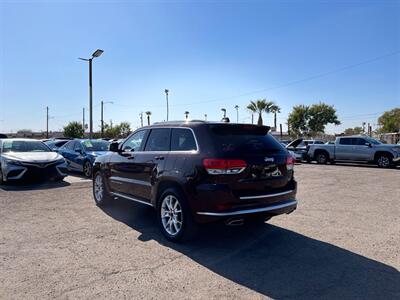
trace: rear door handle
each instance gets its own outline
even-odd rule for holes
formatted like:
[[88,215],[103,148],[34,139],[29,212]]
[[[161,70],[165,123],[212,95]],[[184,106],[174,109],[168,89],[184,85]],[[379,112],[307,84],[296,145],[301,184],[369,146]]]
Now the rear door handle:
[[131,160],[135,158],[134,156],[128,156],[127,159]]
[[158,160],[164,160],[164,156],[156,156],[155,159]]

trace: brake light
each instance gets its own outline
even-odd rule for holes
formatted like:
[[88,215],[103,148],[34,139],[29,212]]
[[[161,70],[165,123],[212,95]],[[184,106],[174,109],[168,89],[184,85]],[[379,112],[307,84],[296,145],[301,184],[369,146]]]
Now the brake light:
[[295,160],[293,156],[289,155],[286,159],[286,166],[287,170],[293,170],[295,162]]
[[209,174],[215,175],[224,174],[238,174],[240,173],[246,168],[247,164],[244,160],[232,159],[217,159],[209,158],[203,160],[203,165]]

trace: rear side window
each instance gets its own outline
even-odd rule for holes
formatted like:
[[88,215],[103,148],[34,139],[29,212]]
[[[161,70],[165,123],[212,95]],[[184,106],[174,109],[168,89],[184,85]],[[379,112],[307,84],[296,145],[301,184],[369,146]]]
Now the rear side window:
[[197,150],[196,144],[192,131],[188,129],[173,128],[172,130],[171,139],[171,151],[188,151]]
[[269,134],[267,134],[269,128],[249,125],[219,125],[210,125],[213,138],[213,142],[216,146],[217,149],[223,153],[238,155],[255,154],[262,154],[280,152],[285,151],[285,148],[273,137]]
[[170,143],[170,129],[168,128],[159,128],[157,129],[152,129],[149,136],[145,147],[145,151],[169,151]]
[[352,139],[350,138],[341,138],[339,143],[342,145],[352,145]]

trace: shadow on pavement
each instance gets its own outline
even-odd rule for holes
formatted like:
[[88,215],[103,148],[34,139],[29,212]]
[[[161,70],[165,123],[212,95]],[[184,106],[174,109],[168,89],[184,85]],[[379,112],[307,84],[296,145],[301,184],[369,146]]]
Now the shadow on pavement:
[[328,243],[317,240],[277,226],[266,224],[258,227],[246,226],[232,228],[220,225],[204,227],[194,240],[185,244],[174,244],[167,241],[163,238],[157,227],[155,212],[150,208],[122,200],[117,200],[110,206],[104,209],[105,213],[116,220],[122,222],[141,233],[140,240],[145,241],[152,239],[183,254],[217,274],[245,287],[272,298],[287,298],[308,299],[312,298],[335,299],[400,299],[400,272],[392,267]]
[[57,181],[55,182],[51,181],[47,181],[45,182],[12,182],[8,183],[5,185],[0,185],[0,190],[9,191],[21,191],[38,190],[42,190],[58,188],[65,187],[70,185],[71,184],[65,181]]
[[[381,168],[376,165],[372,164],[363,163],[351,162],[335,162],[334,164],[330,163],[327,164],[327,166],[348,167],[355,167],[368,168],[384,170],[400,170],[400,165],[392,167],[393,168]],[[310,163],[302,163],[300,164],[310,165],[314,165],[323,166],[325,165],[321,165],[314,162]]]

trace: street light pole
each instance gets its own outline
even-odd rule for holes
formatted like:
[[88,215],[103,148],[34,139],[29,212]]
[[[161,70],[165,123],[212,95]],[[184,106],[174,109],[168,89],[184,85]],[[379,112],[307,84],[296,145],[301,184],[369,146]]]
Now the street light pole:
[[46,110],[46,137],[48,140],[49,136],[49,129],[48,131],[49,125],[48,127],[49,123],[49,109],[47,105]]
[[91,58],[79,58],[79,59],[84,61],[88,61],[89,65],[89,138],[93,138],[93,106],[92,95],[93,97],[92,90],[92,60],[97,57],[101,56],[101,55],[104,51],[100,49],[98,49],[92,54]]
[[168,96],[169,90],[167,89],[165,89],[166,98],[167,112],[167,116],[166,121],[170,120],[169,119],[169,109]]
[[239,123],[239,111],[238,113],[239,106],[237,105],[235,105],[235,107],[237,114],[237,123]]

